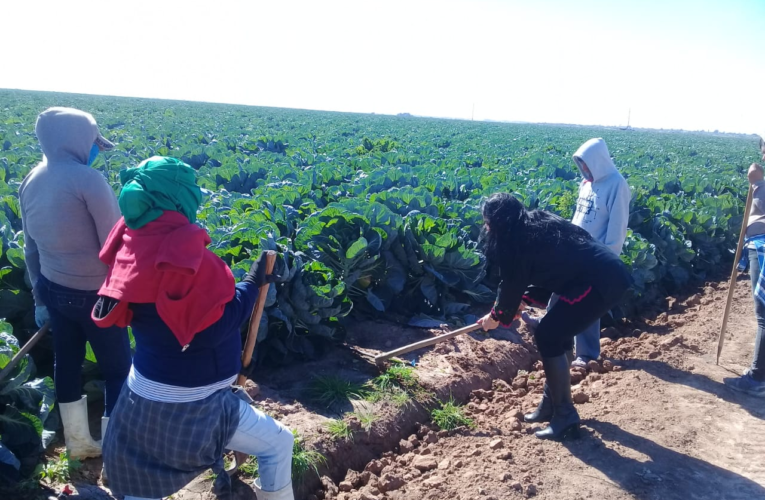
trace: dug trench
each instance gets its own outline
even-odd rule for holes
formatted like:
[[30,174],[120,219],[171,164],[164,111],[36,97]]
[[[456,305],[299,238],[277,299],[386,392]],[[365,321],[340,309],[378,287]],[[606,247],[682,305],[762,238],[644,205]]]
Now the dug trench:
[[[728,390],[721,379],[740,374],[751,358],[755,327],[750,290],[744,277],[736,287],[727,340],[719,366],[715,365],[716,341],[728,283],[709,283],[693,295],[668,299],[652,318],[623,323],[603,331],[601,362],[572,373],[573,393],[582,421],[582,438],[564,443],[541,441],[532,434],[540,426],[523,423],[521,414],[536,407],[544,380],[536,349],[525,327],[459,337],[405,357],[417,384],[403,380],[407,393],[395,388],[372,397],[361,393],[330,401],[316,381],[343,380],[357,388],[371,381],[380,382],[380,371],[352,349],[338,349],[318,362],[255,374],[261,390],[256,399],[257,406],[297,430],[306,448],[324,456],[315,471],[309,467],[296,484],[296,498],[311,500],[430,499],[502,499],[533,497],[548,499],[765,499],[765,401]],[[348,343],[372,354],[437,333],[399,327],[388,323],[367,321],[351,326]],[[96,486],[100,462],[92,459],[73,475],[73,487],[84,498],[111,498],[107,489]],[[434,423],[431,411],[450,399],[463,406],[461,413],[473,423],[445,431]],[[209,500],[214,477],[205,473],[172,499]],[[229,498],[254,500],[249,467],[239,473]],[[329,424],[342,420],[341,433]]]

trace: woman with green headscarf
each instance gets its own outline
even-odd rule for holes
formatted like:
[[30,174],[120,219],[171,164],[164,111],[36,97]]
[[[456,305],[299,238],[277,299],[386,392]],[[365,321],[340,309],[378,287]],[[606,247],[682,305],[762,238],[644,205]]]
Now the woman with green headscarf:
[[112,491],[126,496],[126,500],[162,498],[173,494],[210,467],[224,483],[227,477],[221,460],[226,449],[257,455],[260,475],[254,484],[259,500],[292,500],[291,467],[293,436],[288,428],[239,399],[230,389],[241,368],[241,326],[250,317],[260,286],[273,279],[264,272],[263,254],[240,283],[235,283],[232,273],[222,260],[205,247],[211,242],[206,231],[193,223],[202,198],[194,170],[177,158],[153,157],[120,174],[124,186],[118,201],[123,217],[113,229],[99,257],[109,266],[109,274],[100,291],[101,299],[92,313],[97,325],[131,325],[137,344],[132,368],[104,440],[104,462]]

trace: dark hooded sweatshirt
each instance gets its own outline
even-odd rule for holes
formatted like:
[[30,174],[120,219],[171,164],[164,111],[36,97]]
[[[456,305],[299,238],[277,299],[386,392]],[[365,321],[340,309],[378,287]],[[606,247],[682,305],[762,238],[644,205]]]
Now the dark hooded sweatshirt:
[[[555,293],[575,302],[586,292],[596,291],[605,301],[618,300],[633,282],[628,267],[607,246],[592,239],[590,235],[579,229],[582,233],[579,241],[541,244],[525,242],[534,248],[504,253],[498,263],[502,280],[494,307],[494,316],[503,324],[511,324],[521,301],[538,306],[546,307],[551,294]],[[557,233],[558,227],[572,223],[552,214],[543,213],[549,233]]]

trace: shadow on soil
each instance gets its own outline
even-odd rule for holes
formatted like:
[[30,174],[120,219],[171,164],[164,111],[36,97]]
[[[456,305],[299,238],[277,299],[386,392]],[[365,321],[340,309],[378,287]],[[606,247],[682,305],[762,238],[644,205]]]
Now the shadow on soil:
[[676,368],[664,362],[649,360],[628,360],[623,363],[625,370],[641,370],[669,383],[682,384],[697,390],[703,391],[716,396],[725,401],[738,406],[750,413],[754,417],[765,420],[765,401],[748,395],[736,392],[721,383],[717,382],[702,374],[689,372]]
[[[746,478],[730,471],[661,446],[650,440],[623,430],[610,423],[591,420],[584,420],[581,440],[564,443],[572,455],[586,464],[599,470],[621,489],[640,500],[681,500],[709,498],[737,500],[765,498],[765,488]],[[644,461],[624,456],[606,444],[627,448],[647,456],[650,460]]]

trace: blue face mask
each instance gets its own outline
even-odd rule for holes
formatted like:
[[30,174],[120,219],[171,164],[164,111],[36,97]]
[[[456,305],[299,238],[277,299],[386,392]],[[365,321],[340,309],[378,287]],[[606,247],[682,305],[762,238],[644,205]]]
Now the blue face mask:
[[87,165],[90,166],[94,162],[100,151],[98,145],[94,143],[90,151],[88,160]]

